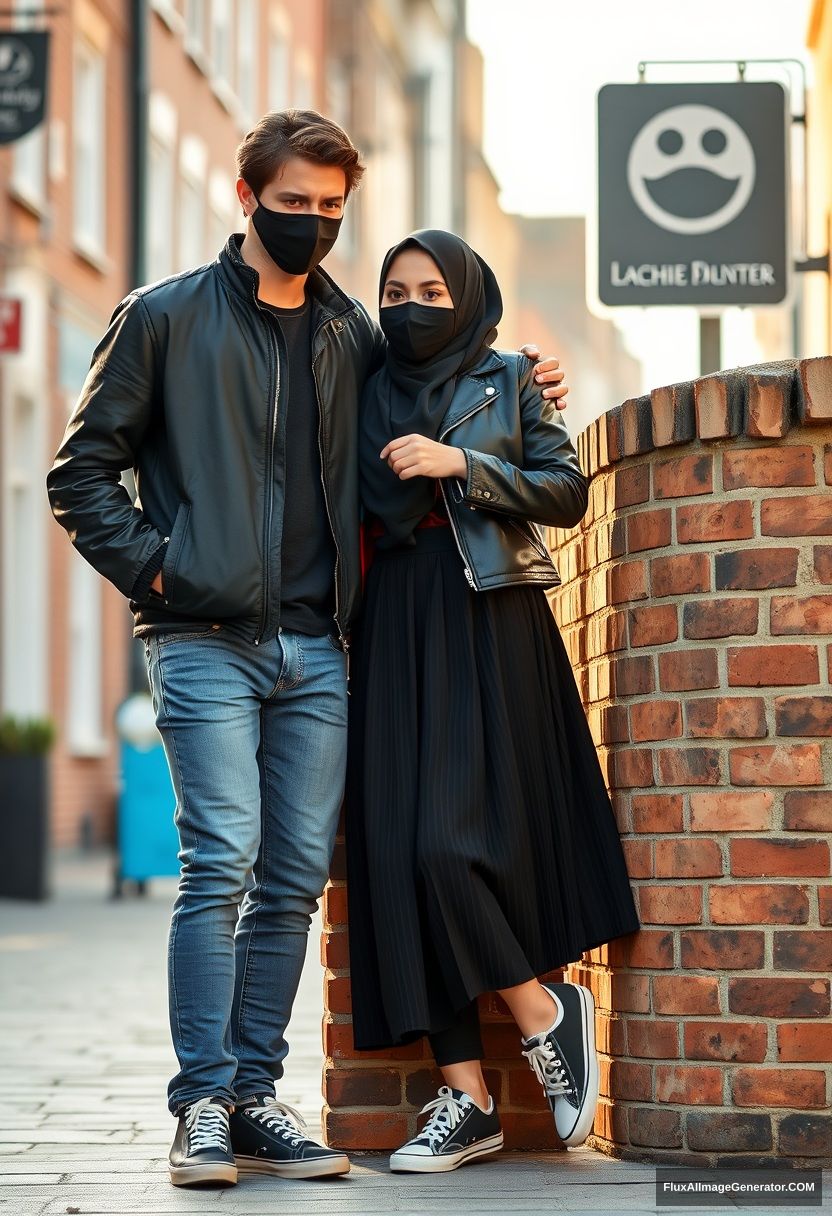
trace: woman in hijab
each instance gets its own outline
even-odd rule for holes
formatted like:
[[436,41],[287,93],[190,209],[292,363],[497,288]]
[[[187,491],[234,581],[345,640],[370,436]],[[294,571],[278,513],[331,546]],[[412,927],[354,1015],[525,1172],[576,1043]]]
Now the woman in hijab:
[[363,399],[359,459],[366,534],[372,545],[363,616],[354,634],[346,824],[353,1030],[358,1051],[404,1045],[426,1034],[445,1083],[423,1110],[428,1122],[390,1160],[394,1170],[438,1173],[501,1148],[500,1118],[484,1080],[477,997],[498,991],[517,1023],[523,1052],[543,1088],[563,1145],[581,1144],[591,1129],[599,1090],[592,994],[582,985],[537,979],[639,925],[616,824],[571,668],[544,591],[561,581],[537,525],[574,527],[587,509],[587,483],[563,422],[534,382],[532,365],[524,356],[491,349],[502,310],[500,290],[491,269],[461,238],[446,232],[424,229],[389,250],[380,275],[380,322],[388,343],[385,366],[368,382]]

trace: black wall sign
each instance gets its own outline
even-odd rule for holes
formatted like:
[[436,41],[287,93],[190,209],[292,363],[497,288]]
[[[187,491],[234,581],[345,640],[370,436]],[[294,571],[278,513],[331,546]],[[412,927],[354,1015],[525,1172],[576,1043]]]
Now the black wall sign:
[[598,227],[597,296],[604,305],[697,305],[710,310],[725,306],[779,304],[788,296],[790,284],[788,134],[790,117],[787,92],[776,82],[605,85],[598,93]]
[[44,120],[49,41],[48,31],[7,30],[0,30],[0,144],[11,143],[27,134]]

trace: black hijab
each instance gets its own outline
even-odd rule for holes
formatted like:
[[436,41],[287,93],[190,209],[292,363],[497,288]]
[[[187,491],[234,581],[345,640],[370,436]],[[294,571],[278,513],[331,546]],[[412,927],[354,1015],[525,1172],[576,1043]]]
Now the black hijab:
[[421,476],[401,480],[378,454],[391,439],[414,433],[436,440],[459,376],[476,365],[496,335],[496,326],[502,315],[502,297],[493,271],[465,241],[450,232],[428,229],[413,233],[388,251],[381,268],[379,298],[381,303],[389,269],[397,255],[406,248],[417,247],[425,251],[439,267],[454,305],[454,323],[450,340],[436,355],[424,362],[405,361],[388,343],[385,366],[368,381],[362,399],[360,447],[359,454],[362,500],[366,508],[382,520],[387,534],[379,544],[413,543],[413,530],[435,502],[435,481]]

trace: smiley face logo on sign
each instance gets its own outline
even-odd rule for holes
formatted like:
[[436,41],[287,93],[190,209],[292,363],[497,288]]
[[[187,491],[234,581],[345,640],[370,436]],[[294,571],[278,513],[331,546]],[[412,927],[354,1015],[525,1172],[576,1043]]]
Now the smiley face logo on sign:
[[627,163],[627,181],[633,198],[643,213],[658,226],[675,233],[700,234],[711,232],[728,224],[742,212],[752,194],[756,175],[754,152],[747,135],[733,118],[715,107],[699,104],[683,104],[670,107],[652,116],[638,132],[631,146]]

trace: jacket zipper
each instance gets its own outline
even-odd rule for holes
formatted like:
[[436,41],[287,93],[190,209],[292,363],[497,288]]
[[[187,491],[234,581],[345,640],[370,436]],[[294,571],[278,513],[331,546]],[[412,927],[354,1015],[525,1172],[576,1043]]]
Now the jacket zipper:
[[[318,443],[320,462],[320,473],[328,519],[336,554],[334,575],[335,607],[334,619],[338,632],[339,641],[346,657],[347,665],[347,681],[349,685],[349,644],[342,631],[340,619],[339,594],[340,564],[341,555],[333,520],[325,471],[325,460],[322,440],[323,410],[315,364],[321,352],[320,349],[312,358],[312,372],[319,414]],[[335,324],[337,318],[323,323],[315,333],[315,339],[327,324]]]
[[[270,576],[271,550],[271,524],[273,512],[273,469],[274,447],[277,425],[279,392],[280,384],[279,351],[276,339],[266,319],[267,328],[275,359],[275,386],[272,403],[272,422],[269,446],[267,450],[267,502],[264,537],[264,560],[263,603],[258,631],[253,644],[259,645],[266,627],[268,616],[268,600]],[[260,307],[255,294],[255,303]]]
[[[440,479],[440,484],[448,516],[459,552],[463,562],[465,577],[470,587],[474,590],[478,590],[472,571],[470,559],[466,553],[453,515],[453,511],[445,488],[444,481]],[[480,409],[492,401],[493,397],[479,402],[476,406],[456,420],[439,434],[439,442],[444,442],[446,436],[457,426],[469,418]]]

